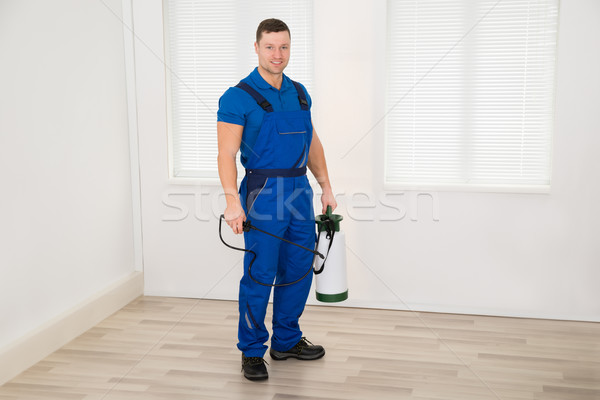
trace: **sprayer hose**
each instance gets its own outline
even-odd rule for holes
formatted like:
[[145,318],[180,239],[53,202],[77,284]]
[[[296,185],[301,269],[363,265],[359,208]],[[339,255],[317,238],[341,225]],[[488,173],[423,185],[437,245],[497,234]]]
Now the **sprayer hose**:
[[[219,236],[224,245],[232,249],[239,251],[247,252],[252,254],[252,258],[248,266],[248,274],[252,281],[260,285],[270,287],[278,287],[289,286],[297,283],[303,280],[307,276],[308,276],[313,269],[312,264],[304,275],[298,279],[292,282],[287,283],[275,284],[270,284],[261,282],[254,278],[251,273],[251,269],[253,264],[256,259],[257,255],[253,250],[249,249],[236,247],[226,243],[222,236],[222,221],[225,219],[223,213],[219,220]],[[260,230],[256,228],[251,225],[247,226],[244,227],[252,228],[276,237],[276,236],[264,231]],[[285,239],[279,238],[287,242],[289,242]],[[300,246],[292,242],[289,243]],[[305,248],[307,250],[313,252],[309,249]],[[324,257],[320,254],[321,258]]]

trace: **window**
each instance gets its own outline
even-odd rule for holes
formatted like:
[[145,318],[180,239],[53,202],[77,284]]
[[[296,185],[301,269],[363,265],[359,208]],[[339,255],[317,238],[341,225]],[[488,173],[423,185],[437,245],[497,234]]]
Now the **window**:
[[237,85],[238,81],[248,75],[257,64],[257,60],[253,45],[257,26],[263,19],[275,17],[283,20],[290,27],[292,39],[292,55],[285,73],[304,84],[310,91],[312,79],[312,0],[292,0],[288,1],[266,0],[249,2],[240,0],[166,0],[165,5],[165,38],[167,58],[168,106],[170,141],[170,171],[173,178],[218,178],[216,119],[219,98],[228,87]]
[[518,1],[469,1],[420,0],[416,1],[388,1],[387,100],[385,182],[389,184],[465,186],[471,188],[484,186],[518,188],[548,187],[550,180],[551,139],[553,127],[554,81],[558,11],[557,0]]

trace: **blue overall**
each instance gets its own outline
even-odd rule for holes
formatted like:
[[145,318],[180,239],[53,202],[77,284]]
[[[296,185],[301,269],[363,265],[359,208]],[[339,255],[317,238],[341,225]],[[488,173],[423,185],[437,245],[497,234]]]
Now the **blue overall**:
[[[296,111],[275,111],[263,96],[246,83],[240,82],[237,86],[248,93],[263,109],[265,114],[257,139],[245,163],[246,173],[240,187],[240,199],[247,218],[256,227],[309,248],[315,248],[315,225],[312,201],[313,195],[306,174],[306,167],[313,129],[306,96],[299,84],[293,82],[298,94],[301,109]],[[257,255],[251,271],[253,278],[264,283],[285,283],[294,281],[303,276],[312,265],[313,255],[307,251],[257,231],[244,232],[245,247],[254,251]],[[244,274],[240,282],[239,305],[238,348],[248,357],[262,357],[268,348],[265,344],[270,337],[264,323],[271,287],[261,285],[253,281],[248,274],[248,268],[252,255],[246,253],[244,261]],[[278,351],[286,351],[293,347],[302,337],[298,321],[304,309],[312,281],[312,272],[295,285],[274,288],[273,307],[273,334],[270,347]]]

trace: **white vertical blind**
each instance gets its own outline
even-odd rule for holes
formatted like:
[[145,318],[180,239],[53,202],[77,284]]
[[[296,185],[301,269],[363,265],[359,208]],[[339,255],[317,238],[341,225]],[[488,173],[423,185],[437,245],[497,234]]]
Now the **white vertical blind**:
[[285,73],[293,79],[302,82],[310,92],[312,80],[312,0],[291,0],[287,1],[265,0],[251,2],[239,0],[166,0],[165,5],[165,38],[167,58],[168,95],[171,165],[173,177],[200,178],[218,178],[217,162],[217,142],[216,123],[219,98],[228,87],[237,85],[238,81],[248,75],[257,64],[257,58],[253,46],[257,26],[263,19],[276,18],[283,20],[291,30],[291,59]]
[[513,0],[435,0],[399,1],[389,0],[388,4],[387,101],[385,182],[395,184],[433,184],[471,186],[485,185],[515,187],[550,185],[550,163],[553,120],[554,77],[557,29],[558,0],[517,1]]

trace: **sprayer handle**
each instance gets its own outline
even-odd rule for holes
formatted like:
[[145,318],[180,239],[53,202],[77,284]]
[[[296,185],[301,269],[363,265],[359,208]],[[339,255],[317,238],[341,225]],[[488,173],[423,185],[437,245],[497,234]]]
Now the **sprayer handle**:
[[329,217],[331,217],[332,213],[332,208],[329,204],[326,209],[326,215]]

